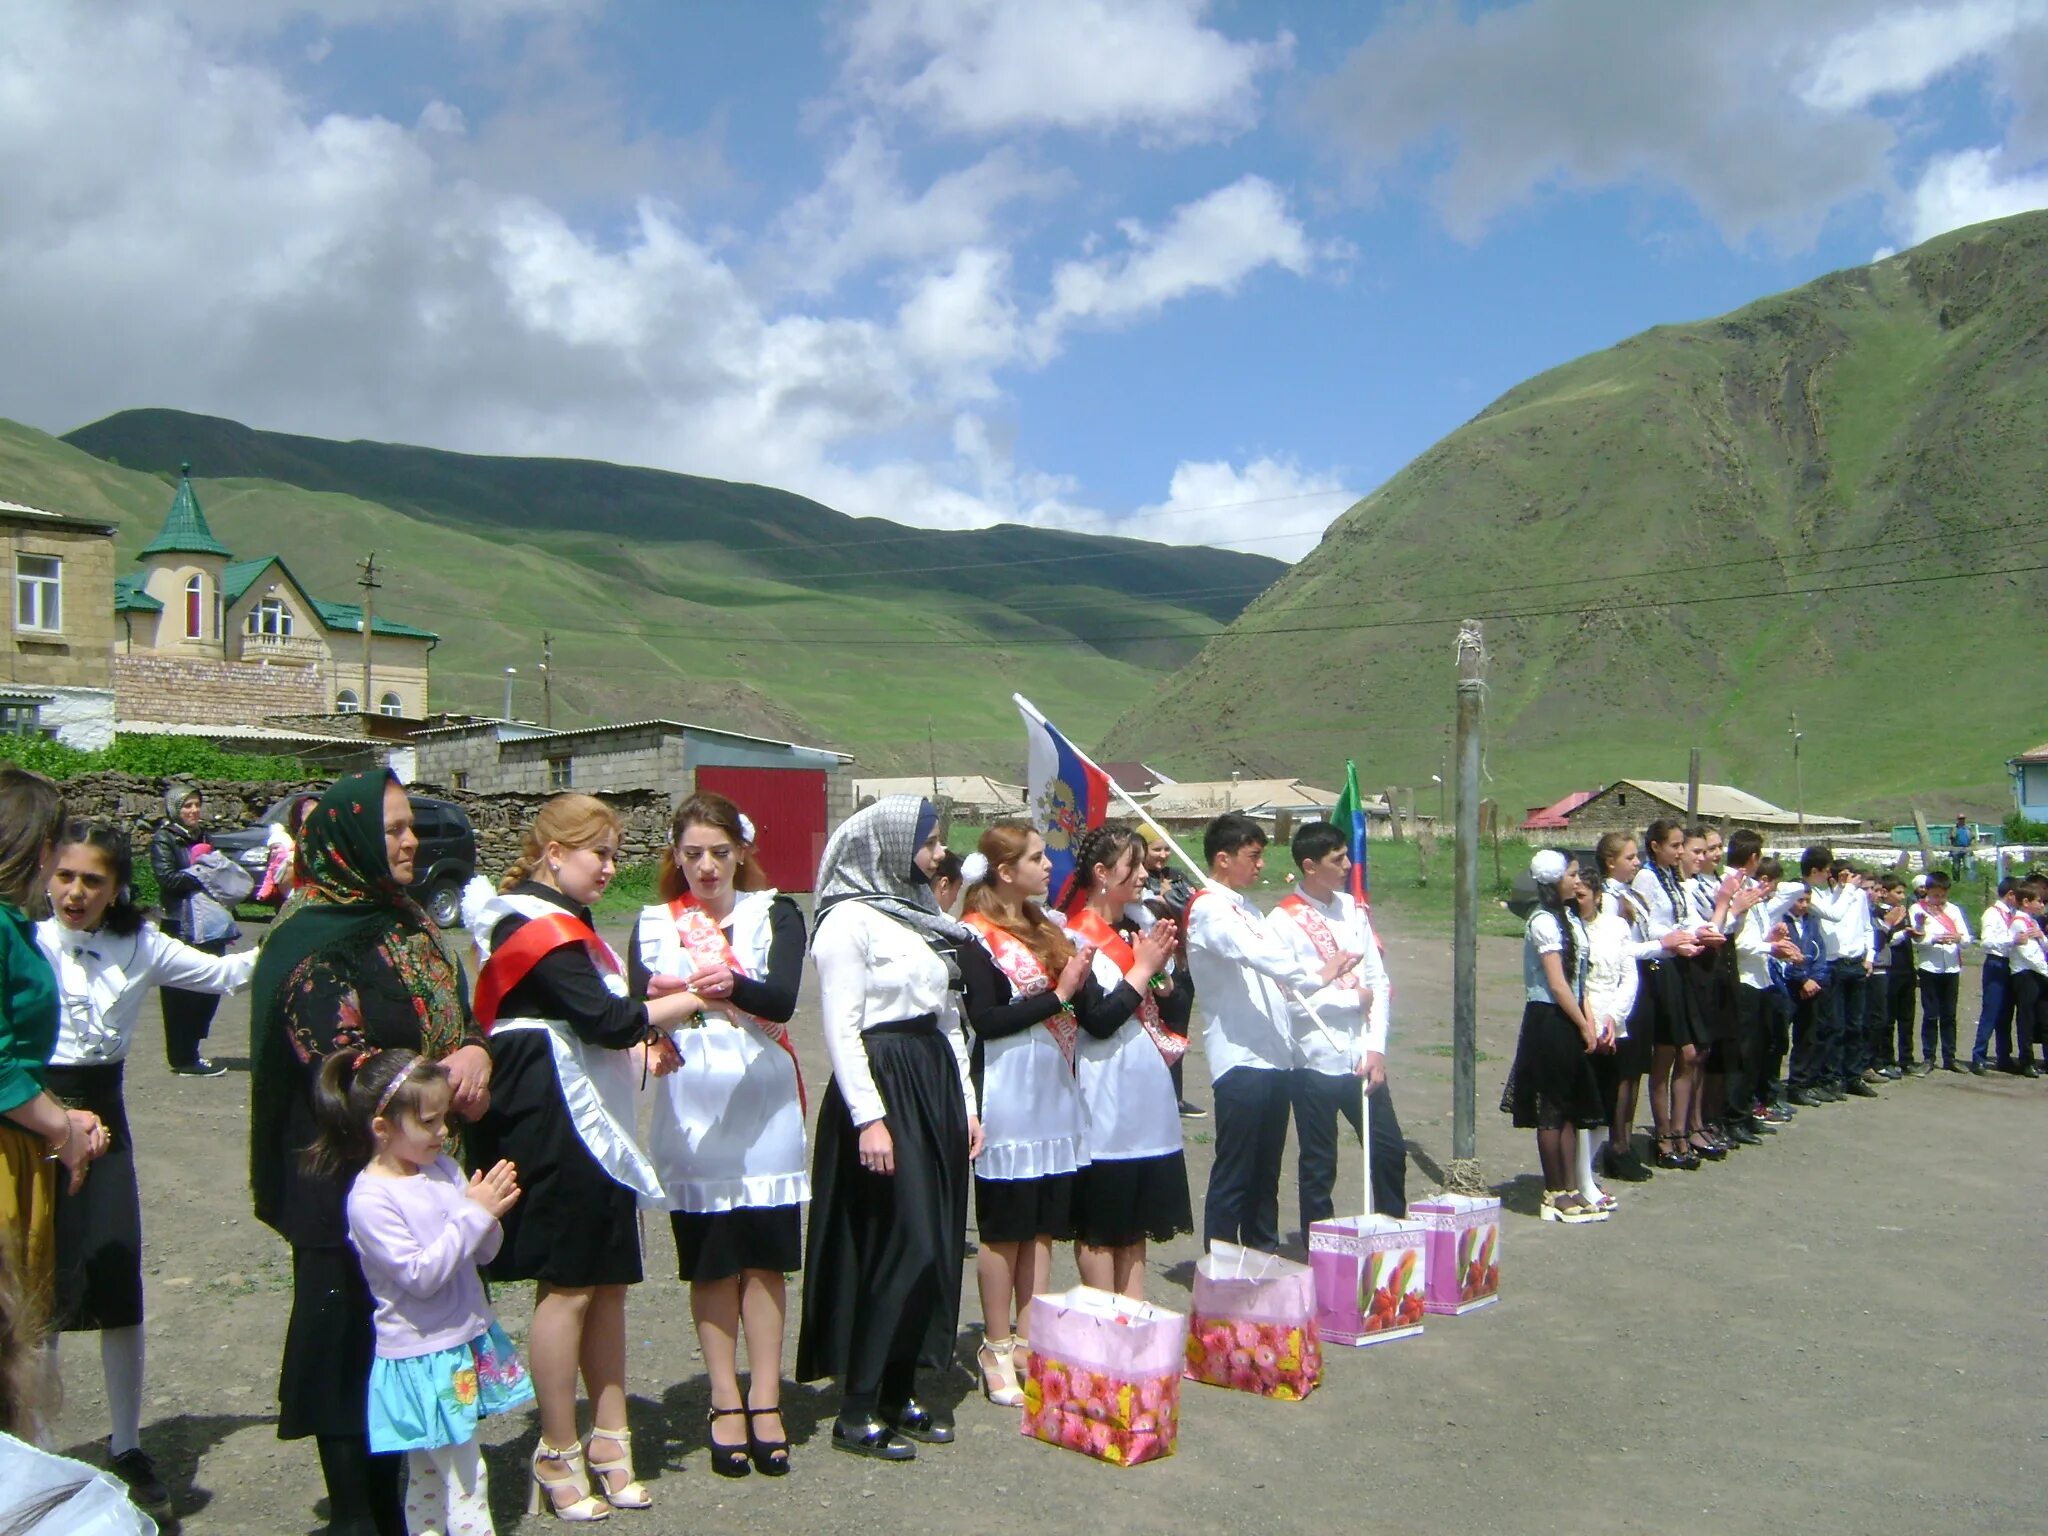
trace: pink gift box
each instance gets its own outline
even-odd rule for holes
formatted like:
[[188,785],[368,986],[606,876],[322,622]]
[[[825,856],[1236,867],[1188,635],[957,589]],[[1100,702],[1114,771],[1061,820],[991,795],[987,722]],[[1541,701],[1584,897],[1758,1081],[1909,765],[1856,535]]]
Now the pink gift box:
[[1428,1231],[1428,1264],[1425,1310],[1433,1314],[1457,1315],[1491,1305],[1498,1300],[1501,1201],[1497,1197],[1445,1194],[1410,1206],[1411,1213]]
[[1420,1221],[1365,1214],[1312,1223],[1309,1236],[1310,1260],[1316,1288],[1318,1328],[1324,1341],[1332,1344],[1369,1345],[1422,1333],[1428,1267],[1427,1232]]

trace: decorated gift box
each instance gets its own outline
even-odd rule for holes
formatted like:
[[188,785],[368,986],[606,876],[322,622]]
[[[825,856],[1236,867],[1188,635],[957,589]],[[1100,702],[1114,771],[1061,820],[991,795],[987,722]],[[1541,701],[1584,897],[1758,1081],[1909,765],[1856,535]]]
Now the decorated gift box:
[[1080,1285],[1062,1293],[1034,1297],[1027,1326],[1031,1343],[1024,1393],[1021,1430],[1025,1436],[1072,1449],[1116,1465],[1129,1466],[1173,1455],[1176,1446],[1180,1384],[1188,1329],[1186,1316],[1100,1290]]
[[1303,1400],[1319,1382],[1321,1361],[1313,1276],[1308,1266],[1234,1244],[1219,1242],[1197,1263],[1184,1375],[1189,1379],[1287,1401]]
[[1311,1224],[1309,1247],[1317,1301],[1316,1321],[1323,1341],[1334,1344],[1369,1345],[1421,1333],[1424,1319],[1428,1232],[1420,1221],[1374,1215],[1335,1218]]
[[1501,1201],[1497,1197],[1442,1194],[1411,1206],[1409,1211],[1428,1229],[1426,1310],[1433,1314],[1456,1315],[1487,1306],[1498,1300]]

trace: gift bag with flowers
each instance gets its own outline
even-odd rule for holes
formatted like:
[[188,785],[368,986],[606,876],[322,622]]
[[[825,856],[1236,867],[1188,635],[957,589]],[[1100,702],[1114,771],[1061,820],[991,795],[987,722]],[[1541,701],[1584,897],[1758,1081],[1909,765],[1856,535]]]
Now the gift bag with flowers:
[[1320,1382],[1321,1344],[1315,1314],[1315,1286],[1309,1267],[1273,1255],[1218,1241],[1197,1264],[1184,1375],[1189,1379],[1287,1401],[1303,1400]]
[[1093,1288],[1080,1285],[1065,1292],[1034,1297],[1029,1312],[1030,1349],[1021,1428],[1024,1436],[1072,1449],[1116,1465],[1129,1466],[1173,1455],[1176,1446],[1180,1380],[1187,1333],[1186,1316]]
[[1367,1214],[1316,1222],[1311,1226],[1309,1246],[1317,1300],[1317,1322],[1324,1341],[1337,1344],[1368,1345],[1421,1333],[1425,1308],[1427,1230],[1420,1221]]
[[1445,1194],[1412,1205],[1409,1210],[1428,1230],[1428,1266],[1425,1309],[1432,1314],[1456,1315],[1487,1306],[1498,1300],[1501,1201],[1497,1197]]

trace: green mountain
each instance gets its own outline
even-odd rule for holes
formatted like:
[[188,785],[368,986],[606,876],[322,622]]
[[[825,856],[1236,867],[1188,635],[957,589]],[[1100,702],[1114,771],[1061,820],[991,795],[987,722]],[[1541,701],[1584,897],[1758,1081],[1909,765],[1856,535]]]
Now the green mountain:
[[[665,715],[840,746],[873,772],[925,768],[1016,771],[1022,736],[1008,693],[1021,686],[1077,736],[1092,738],[1286,567],[1262,556],[1017,527],[942,533],[845,515],[783,491],[599,463],[478,457],[381,443],[342,443],[262,432],[220,419],[156,410],[124,412],[60,439],[0,422],[0,496],[118,523],[122,566],[155,532],[170,498],[165,479],[187,458],[213,531],[240,556],[276,552],[323,598],[354,599],[355,563],[373,549],[387,574],[378,613],[437,631],[435,707],[497,713],[507,665],[519,668],[515,713],[537,719],[542,633],[553,635],[554,723],[565,726]],[[1084,639],[1108,614],[1136,639]]]
[[1369,785],[1420,784],[1423,809],[1444,763],[1453,708],[1455,620],[1482,617],[1489,651],[1485,790],[1511,812],[1623,776],[1684,780],[1689,746],[1702,748],[1704,776],[1794,804],[1791,716],[1797,712],[1805,804],[1815,810],[1883,816],[1917,803],[1930,812],[2002,815],[2010,808],[2003,759],[2048,738],[2044,486],[2048,484],[2048,211],[1976,226],[1701,323],[1660,327],[1519,385],[1345,513],[1314,550],[1109,734],[1106,751],[1192,774],[1289,771],[1328,786],[1351,755]]

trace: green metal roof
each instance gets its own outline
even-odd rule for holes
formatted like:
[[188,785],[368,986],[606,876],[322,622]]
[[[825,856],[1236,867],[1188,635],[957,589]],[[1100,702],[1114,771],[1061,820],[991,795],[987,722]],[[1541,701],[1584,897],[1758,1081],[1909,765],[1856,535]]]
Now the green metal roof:
[[256,559],[232,562],[224,567],[219,581],[226,603],[236,603],[273,563],[284,569],[281,561],[276,555],[267,555]]
[[143,549],[139,558],[165,553],[197,553],[232,558],[232,552],[212,535],[189,481],[190,463],[181,464],[179,487],[163,526],[156,538]]
[[163,604],[144,590],[144,576],[139,573],[117,577],[114,582],[115,612],[144,612],[159,613],[163,611]]
[[[360,605],[311,599],[323,622],[331,629],[360,634],[362,629],[362,610]],[[378,617],[372,620],[372,633],[399,637],[439,640],[437,633]]]

